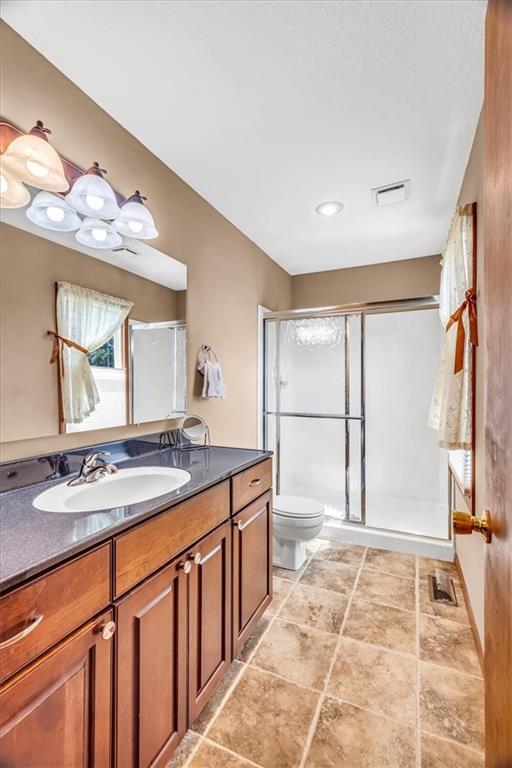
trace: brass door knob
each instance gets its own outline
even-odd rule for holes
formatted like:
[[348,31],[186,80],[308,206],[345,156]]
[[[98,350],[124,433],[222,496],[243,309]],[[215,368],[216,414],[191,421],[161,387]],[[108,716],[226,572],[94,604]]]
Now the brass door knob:
[[475,531],[480,533],[484,538],[487,544],[491,542],[492,535],[490,511],[484,510],[481,518],[476,517],[467,512],[453,511],[453,530],[455,534],[462,535],[470,534]]

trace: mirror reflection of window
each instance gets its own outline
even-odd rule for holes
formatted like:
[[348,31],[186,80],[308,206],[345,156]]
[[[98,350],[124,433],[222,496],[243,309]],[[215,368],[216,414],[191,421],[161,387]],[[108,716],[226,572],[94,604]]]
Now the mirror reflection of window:
[[99,396],[99,401],[94,412],[79,424],[66,424],[66,432],[78,432],[125,425],[129,423],[128,419],[127,380],[127,366],[125,358],[125,349],[124,338],[125,326],[123,325],[104,345],[88,355],[88,359]]

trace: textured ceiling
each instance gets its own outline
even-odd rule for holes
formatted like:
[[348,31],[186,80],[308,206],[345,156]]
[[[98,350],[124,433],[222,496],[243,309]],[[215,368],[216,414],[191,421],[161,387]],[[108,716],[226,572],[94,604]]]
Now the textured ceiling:
[[[486,5],[481,0],[369,2],[286,1],[126,2],[3,1],[2,14],[6,21],[258,245],[292,274],[422,256],[442,249],[474,135],[483,97],[483,30]],[[373,207],[370,191],[373,187],[411,178],[411,200],[379,209]],[[314,214],[315,204],[333,198],[345,203],[343,213],[327,219]]]

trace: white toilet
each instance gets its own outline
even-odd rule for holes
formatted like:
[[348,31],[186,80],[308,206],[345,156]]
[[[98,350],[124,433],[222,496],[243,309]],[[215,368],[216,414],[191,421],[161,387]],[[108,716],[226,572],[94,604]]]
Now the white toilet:
[[275,495],[273,503],[273,564],[286,569],[297,570],[304,562],[306,558],[305,542],[314,538],[319,534],[322,527],[324,516],[324,505],[320,502],[310,498],[284,495]]

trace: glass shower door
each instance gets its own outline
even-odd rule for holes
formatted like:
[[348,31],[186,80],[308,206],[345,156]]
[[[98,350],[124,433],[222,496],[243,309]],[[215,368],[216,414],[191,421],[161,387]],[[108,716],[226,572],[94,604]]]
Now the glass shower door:
[[265,320],[265,445],[275,452],[275,486],[277,494],[308,496],[324,502],[327,516],[351,522],[365,522],[364,442],[364,315],[360,312],[349,314],[325,314]]

